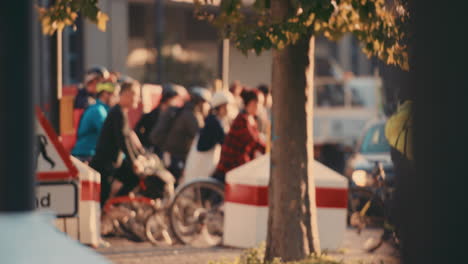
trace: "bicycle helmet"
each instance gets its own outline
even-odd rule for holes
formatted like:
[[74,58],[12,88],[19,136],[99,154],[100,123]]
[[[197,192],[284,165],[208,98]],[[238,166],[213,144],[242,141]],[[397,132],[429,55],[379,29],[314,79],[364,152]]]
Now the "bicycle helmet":
[[161,103],[165,102],[170,99],[177,96],[182,96],[187,93],[184,87],[183,86],[171,83],[167,83],[162,86],[163,87],[162,94]]
[[201,101],[210,102],[211,100],[211,92],[205,88],[196,86],[197,87],[192,87],[190,93],[191,99],[194,101]]
[[121,84],[125,82],[131,82],[135,80],[131,77],[127,75],[121,75],[117,81],[120,85]]
[[97,66],[89,69],[86,73],[84,80],[85,84],[98,78],[108,79],[110,76],[110,74],[106,67],[101,66]]
[[99,82],[96,86],[96,92],[98,93],[106,91],[105,92],[113,93],[115,90],[117,85],[115,83],[109,82]]

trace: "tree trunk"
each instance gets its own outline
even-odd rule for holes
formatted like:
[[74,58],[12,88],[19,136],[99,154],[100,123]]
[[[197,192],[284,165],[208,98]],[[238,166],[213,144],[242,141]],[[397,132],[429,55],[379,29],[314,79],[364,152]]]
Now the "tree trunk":
[[[302,259],[314,252],[320,252],[316,216],[315,185],[312,173],[313,153],[313,137],[312,133],[313,119],[313,95],[314,37],[307,37],[280,51],[274,51],[273,56],[272,93],[273,99],[272,155],[271,166],[271,177],[269,189],[269,212],[267,245],[265,259],[269,260],[278,257],[286,261]],[[273,14],[277,15],[287,9],[289,1],[280,0],[272,3]]]

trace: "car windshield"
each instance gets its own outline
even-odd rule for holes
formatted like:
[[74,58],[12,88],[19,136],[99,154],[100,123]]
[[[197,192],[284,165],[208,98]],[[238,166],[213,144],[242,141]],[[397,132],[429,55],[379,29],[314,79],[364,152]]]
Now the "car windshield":
[[360,152],[364,154],[377,153],[384,153],[390,151],[390,147],[386,138],[385,137],[385,123],[380,123],[382,124],[375,125],[371,127],[367,131],[364,136],[364,138],[361,145]]

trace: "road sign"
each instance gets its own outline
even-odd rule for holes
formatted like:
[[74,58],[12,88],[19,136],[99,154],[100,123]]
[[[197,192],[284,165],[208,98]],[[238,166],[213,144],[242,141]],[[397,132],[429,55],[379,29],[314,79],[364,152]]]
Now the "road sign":
[[69,155],[62,145],[52,127],[38,107],[36,110],[36,146],[35,151],[37,174],[38,180],[70,180],[77,177],[78,173],[77,169],[72,163]]
[[36,199],[35,201],[37,210],[44,210],[51,211],[57,215],[57,217],[73,217],[77,214],[78,210],[78,195],[77,186],[72,182],[42,182],[37,185],[36,190]]

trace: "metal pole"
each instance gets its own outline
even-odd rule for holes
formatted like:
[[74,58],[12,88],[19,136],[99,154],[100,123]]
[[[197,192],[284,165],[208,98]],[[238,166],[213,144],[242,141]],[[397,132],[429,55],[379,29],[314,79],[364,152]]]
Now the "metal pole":
[[163,70],[164,64],[163,66],[162,50],[163,46],[164,26],[164,4],[163,0],[156,0],[156,6],[155,4],[156,12],[155,10],[156,30],[156,36],[155,41],[157,53],[157,80],[160,85],[164,82]]
[[63,53],[62,42],[63,31],[59,29],[58,31],[57,29],[57,98],[59,101],[62,97],[63,75],[63,61],[62,57]]
[[47,53],[48,55],[44,64],[46,68],[46,74],[48,77],[48,81],[45,87],[43,88],[47,90],[47,99],[45,108],[43,110],[47,113],[46,115],[51,123],[53,127],[58,134],[60,133],[60,105],[59,107],[60,101],[58,98],[59,93],[58,78],[58,70],[59,64],[57,63],[59,59],[58,56],[58,34],[53,35],[55,36],[48,37]]
[[229,53],[230,43],[229,39],[224,39],[223,41],[222,70],[222,74],[223,88],[224,90],[228,90],[229,88]]
[[21,1],[4,1],[0,10],[0,143],[0,212],[17,212],[34,210],[35,192],[35,177],[33,165],[34,123],[32,77],[33,79],[32,68],[32,5],[31,0]]

